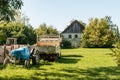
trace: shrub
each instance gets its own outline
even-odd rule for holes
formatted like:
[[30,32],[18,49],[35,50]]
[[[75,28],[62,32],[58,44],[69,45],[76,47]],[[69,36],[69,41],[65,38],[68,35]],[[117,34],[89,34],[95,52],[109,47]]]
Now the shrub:
[[61,48],[71,48],[71,42],[66,40],[63,40],[61,44]]
[[120,43],[116,43],[115,46],[116,47],[111,49],[113,53],[112,52],[112,56],[116,57],[115,58],[115,60],[118,66],[120,66]]

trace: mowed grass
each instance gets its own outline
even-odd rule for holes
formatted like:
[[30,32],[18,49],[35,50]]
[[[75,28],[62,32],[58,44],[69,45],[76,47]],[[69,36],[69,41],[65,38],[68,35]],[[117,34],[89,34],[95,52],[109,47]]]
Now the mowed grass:
[[93,80],[97,79],[101,80],[105,79],[109,80],[114,79],[120,79],[120,67],[117,67],[116,62],[115,64],[114,58],[109,55],[112,52],[108,49],[98,49],[92,48],[94,49],[83,48],[79,48],[77,49],[62,49],[62,57],[58,61],[54,62],[41,61],[40,65],[32,66],[30,67],[32,68],[26,68],[22,65],[15,65],[9,64],[6,69],[2,69],[2,65],[0,65],[1,70],[0,71],[0,80],[4,79],[5,80],[9,79],[12,80],[20,80],[24,79],[40,80]]

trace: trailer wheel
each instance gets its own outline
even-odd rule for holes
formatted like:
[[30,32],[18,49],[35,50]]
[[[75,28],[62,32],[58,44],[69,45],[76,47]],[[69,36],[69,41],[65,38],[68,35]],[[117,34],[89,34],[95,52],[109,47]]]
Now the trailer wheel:
[[57,57],[60,58],[61,58],[61,53],[57,53]]
[[35,65],[36,64],[36,60],[34,56],[32,58],[32,64]]
[[32,64],[34,65],[39,64],[40,60],[40,56],[38,55],[34,56],[32,58]]
[[40,54],[36,55],[36,63],[39,64],[40,64],[40,55],[38,55]]
[[59,54],[59,58],[61,58],[61,51]]
[[3,64],[3,68],[5,68],[10,61],[10,60],[7,56],[4,60]]
[[25,60],[25,67],[28,68],[30,67],[30,60]]

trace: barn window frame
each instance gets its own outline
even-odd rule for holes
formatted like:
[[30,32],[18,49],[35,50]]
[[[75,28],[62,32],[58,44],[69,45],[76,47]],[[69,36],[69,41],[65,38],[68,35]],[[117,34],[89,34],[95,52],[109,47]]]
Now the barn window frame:
[[74,37],[77,38],[78,38],[78,37],[77,33]]
[[68,38],[72,38],[72,35],[68,35]]

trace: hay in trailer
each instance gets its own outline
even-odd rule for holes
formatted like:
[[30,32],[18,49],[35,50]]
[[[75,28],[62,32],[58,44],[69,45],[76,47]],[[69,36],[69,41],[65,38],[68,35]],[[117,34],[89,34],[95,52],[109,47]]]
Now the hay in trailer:
[[61,39],[60,36],[54,35],[45,35],[43,36],[37,37],[37,46],[60,46]]
[[37,46],[59,46],[60,44],[60,42],[58,41],[39,41],[41,42],[37,42]]

